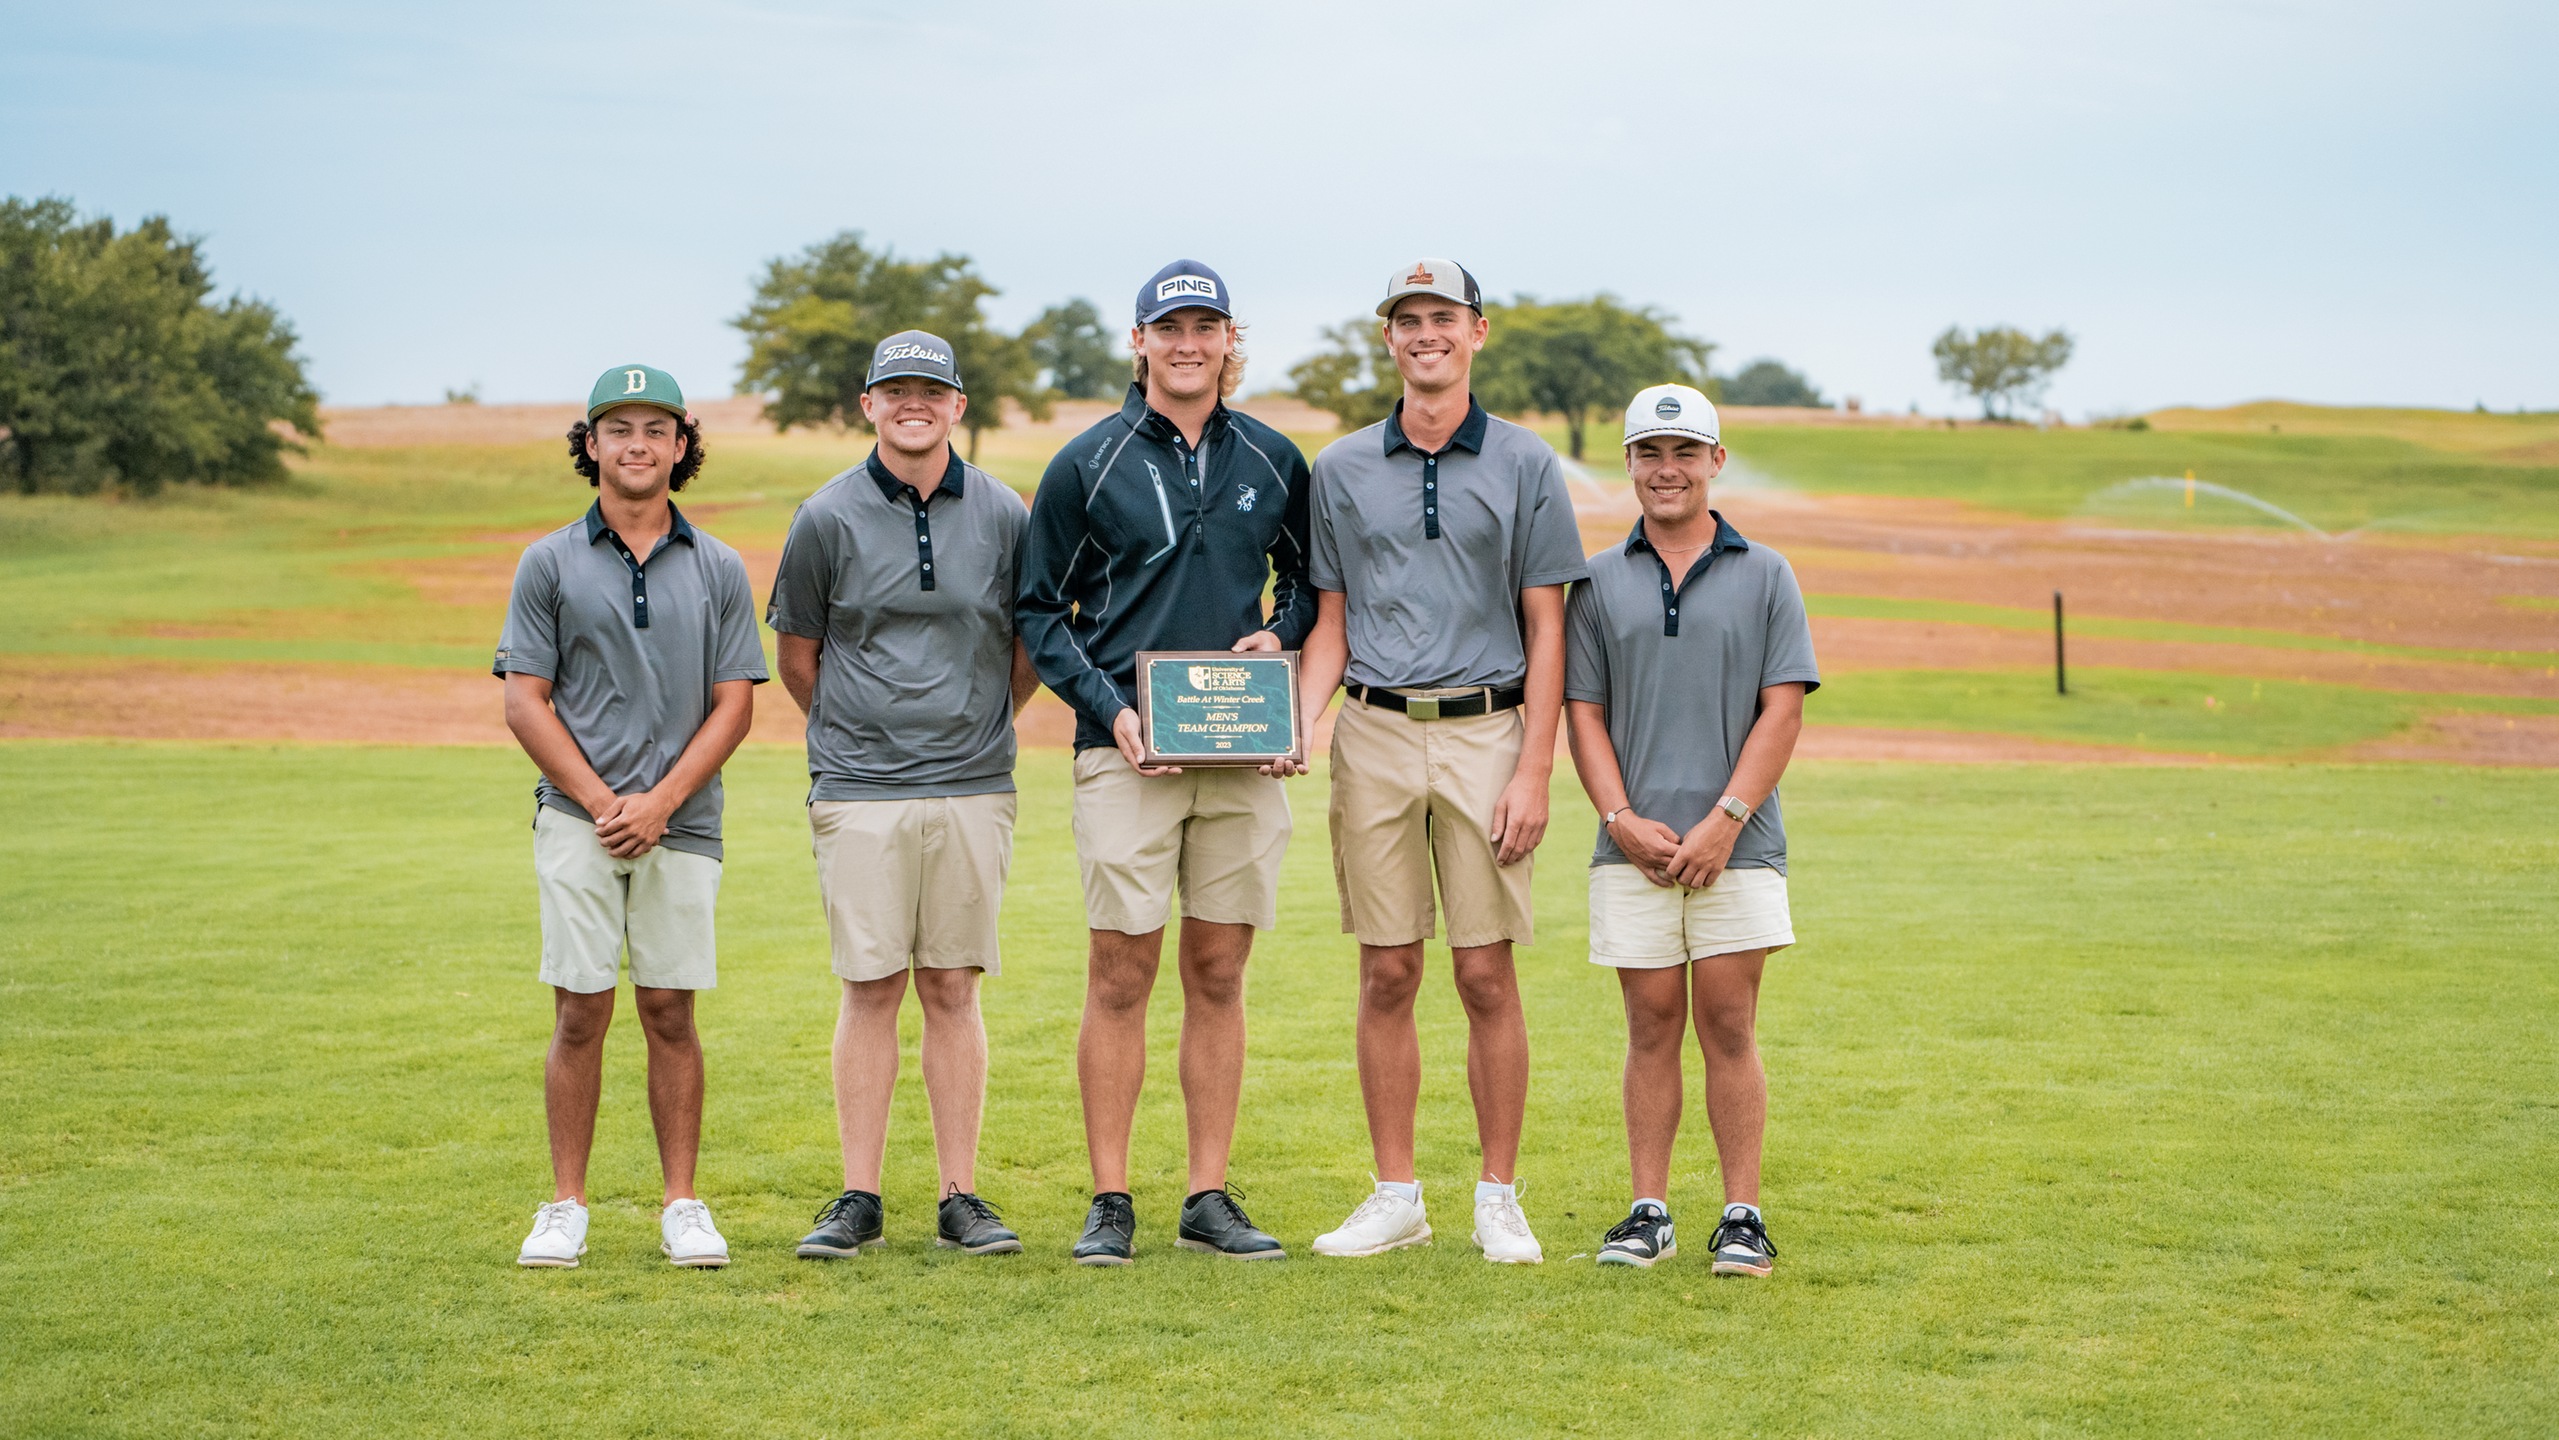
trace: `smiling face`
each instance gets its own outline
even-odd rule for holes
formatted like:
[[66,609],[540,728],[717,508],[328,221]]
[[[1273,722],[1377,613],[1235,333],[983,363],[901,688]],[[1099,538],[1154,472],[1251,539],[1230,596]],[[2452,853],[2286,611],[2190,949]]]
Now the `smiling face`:
[[1679,527],[1695,520],[1707,508],[1710,482],[1721,472],[1728,454],[1724,448],[1693,437],[1666,435],[1641,438],[1626,448],[1627,469],[1649,527]]
[[1489,332],[1489,322],[1468,305],[1442,297],[1422,295],[1399,301],[1383,325],[1385,338],[1398,370],[1408,388],[1425,393],[1466,390],[1473,357],[1483,345]]
[[670,487],[674,467],[687,449],[676,416],[656,406],[633,404],[614,408],[593,420],[586,442],[587,453],[598,465],[598,483],[626,501],[645,501],[664,495]]
[[1173,400],[1190,402],[1219,395],[1226,362],[1233,345],[1234,325],[1228,317],[1199,306],[1174,311],[1131,331],[1131,351],[1146,362],[1147,390]]
[[901,376],[887,379],[865,391],[860,398],[861,410],[887,448],[908,456],[923,457],[938,453],[947,443],[950,432],[966,412],[967,395],[948,385],[925,377]]

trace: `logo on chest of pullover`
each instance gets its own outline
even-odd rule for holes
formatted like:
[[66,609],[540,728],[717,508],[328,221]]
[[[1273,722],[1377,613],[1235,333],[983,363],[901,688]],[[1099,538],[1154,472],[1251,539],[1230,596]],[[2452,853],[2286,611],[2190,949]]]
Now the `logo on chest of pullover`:
[[1259,493],[1254,486],[1244,485],[1238,487],[1236,506],[1239,511],[1248,512],[1253,510]]

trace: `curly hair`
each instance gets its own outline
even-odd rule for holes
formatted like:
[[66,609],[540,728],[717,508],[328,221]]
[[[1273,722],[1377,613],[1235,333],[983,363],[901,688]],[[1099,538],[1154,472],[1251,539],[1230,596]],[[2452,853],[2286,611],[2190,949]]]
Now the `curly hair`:
[[[1219,391],[1220,399],[1231,399],[1240,387],[1246,369],[1245,337],[1245,323],[1230,320],[1230,348],[1221,368]],[[1148,363],[1141,353],[1132,358],[1132,380],[1142,391],[1147,383]]]
[[[684,451],[672,468],[670,491],[681,491],[700,470],[707,456],[698,421],[688,414],[678,421],[678,432],[684,443]],[[588,453],[588,441],[593,429],[587,420],[581,419],[572,425],[565,436],[574,469],[593,486],[600,486],[600,463]]]

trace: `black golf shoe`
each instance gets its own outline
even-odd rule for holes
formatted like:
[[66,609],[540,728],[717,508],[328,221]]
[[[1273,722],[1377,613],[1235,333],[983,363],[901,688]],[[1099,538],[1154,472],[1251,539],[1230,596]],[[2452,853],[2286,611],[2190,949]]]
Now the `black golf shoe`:
[[1776,1251],[1761,1220],[1744,1210],[1729,1208],[1709,1243],[1713,1254],[1712,1273],[1718,1276],[1732,1275],[1765,1278],[1771,1274]]
[[816,1228],[799,1242],[795,1253],[800,1257],[823,1259],[853,1257],[864,1247],[877,1248],[883,1246],[883,1207],[879,1195],[848,1189],[821,1209],[816,1218]]
[[1672,1217],[1658,1206],[1647,1203],[1633,1207],[1628,1217],[1609,1230],[1596,1257],[1596,1263],[1648,1267],[1677,1253]]
[[1279,1240],[1254,1227],[1238,1203],[1238,1196],[1227,1187],[1197,1193],[1185,1201],[1180,1218],[1176,1246],[1240,1260],[1261,1260],[1286,1258]]
[[953,1189],[942,1201],[938,1209],[937,1247],[958,1249],[970,1254],[1013,1253],[1023,1248],[1017,1234],[1002,1224],[998,1212],[978,1195]]
[[1127,1192],[1104,1192],[1094,1197],[1083,1232],[1072,1251],[1074,1262],[1081,1265],[1112,1266],[1131,1264],[1135,1223],[1132,1197]]

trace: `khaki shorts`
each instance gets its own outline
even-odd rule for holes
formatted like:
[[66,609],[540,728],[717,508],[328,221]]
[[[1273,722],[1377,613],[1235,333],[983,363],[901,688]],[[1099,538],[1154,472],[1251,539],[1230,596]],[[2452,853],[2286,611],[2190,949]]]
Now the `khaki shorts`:
[[1172,776],[1141,777],[1115,747],[1093,747],[1075,755],[1073,829],[1082,874],[1089,928],[1143,935],[1168,924],[1177,887],[1183,916],[1208,922],[1274,928],[1279,870],[1293,826],[1284,782],[1243,767],[1194,767]]
[[610,991],[616,986],[626,942],[633,984],[641,987],[690,990],[714,988],[716,981],[715,907],[723,868],[720,860],[660,845],[635,858],[614,858],[597,838],[593,823],[545,805],[536,808],[534,851],[543,933],[542,982],[577,994]]
[[1794,943],[1785,875],[1771,868],[1725,869],[1707,889],[1654,885],[1632,864],[1597,864],[1589,871],[1589,938],[1592,963],[1619,968],[1665,968],[1716,955],[1763,949],[1774,951]]
[[1332,736],[1330,820],[1343,930],[1370,946],[1401,946],[1434,937],[1433,872],[1451,947],[1533,943],[1531,888],[1533,856],[1501,868],[1489,835],[1496,803],[1515,772],[1524,740],[1524,713],[1518,708],[1487,715],[1424,722],[1345,696]]
[[999,917],[1012,848],[1017,796],[1008,792],[970,796],[861,801],[815,801],[808,806],[822,903],[830,932],[833,973],[848,981],[873,981],[918,968],[978,968],[988,975],[1000,974]]

